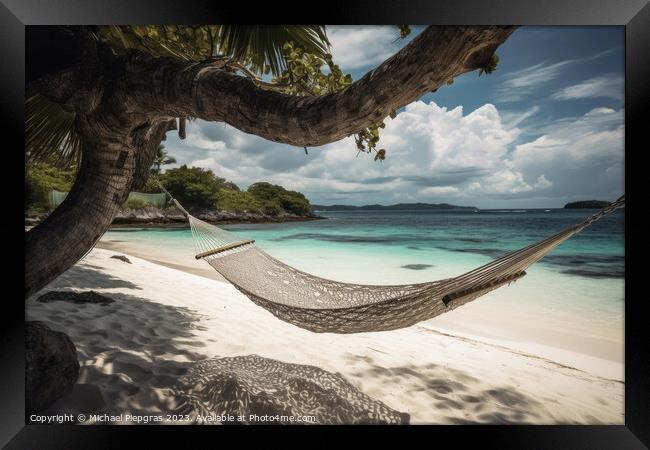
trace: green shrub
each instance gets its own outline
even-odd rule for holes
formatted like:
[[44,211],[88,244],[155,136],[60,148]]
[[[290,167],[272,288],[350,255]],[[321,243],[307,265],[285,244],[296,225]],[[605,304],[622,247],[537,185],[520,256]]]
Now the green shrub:
[[135,198],[129,198],[122,204],[121,208],[124,209],[142,209],[147,207],[150,206],[147,202],[141,199]]
[[[279,215],[285,212],[297,215],[305,215],[311,213],[311,205],[305,196],[298,192],[287,190],[280,186],[264,182],[253,183],[246,191],[241,191],[237,185],[215,175],[211,170],[183,165],[160,174],[158,178],[165,188],[184,206],[190,210],[204,210],[215,209],[232,212],[263,213],[269,215]],[[44,163],[28,165],[26,181],[26,208],[45,211],[50,210],[48,197],[51,190],[56,190],[66,192],[70,190],[74,181],[76,172],[75,168],[62,170]],[[122,205],[122,209],[140,209],[149,206],[147,202],[138,198],[130,198]],[[161,188],[152,176],[139,191],[146,193],[161,193]]]
[[31,209],[43,211],[48,211],[50,207],[48,198],[50,191],[55,190],[65,192],[70,190],[74,182],[76,175],[76,167],[72,167],[68,169],[59,169],[46,163],[41,162],[27,165],[26,169],[25,192],[26,196],[25,201],[25,209]]
[[280,204],[277,200],[266,200],[262,201],[261,200],[262,210],[263,213],[268,215],[275,216],[279,215],[284,212]]
[[297,215],[306,215],[311,213],[311,206],[309,202],[303,194],[295,191],[285,191],[280,197],[280,202],[284,210],[290,213]]
[[276,215],[284,211],[298,215],[303,215],[311,213],[311,205],[304,195],[295,191],[289,191],[278,185],[274,185],[266,182],[253,183],[248,189],[249,194],[250,193],[261,203],[265,213]]
[[183,165],[181,167],[168,170],[159,177],[161,182],[170,193],[186,208],[196,210],[210,209],[213,208],[216,196],[219,190],[224,187],[225,180],[216,176],[211,170]]
[[[144,186],[140,189],[137,191],[144,193],[161,193],[162,191],[156,180],[154,176],[150,176],[147,180]],[[160,175],[159,178],[163,178]]]
[[219,190],[216,197],[216,201],[215,205],[217,209],[224,211],[235,212],[242,212],[259,213],[262,211],[262,207],[260,203],[253,195],[248,192],[243,192],[236,190],[228,189],[224,188]]

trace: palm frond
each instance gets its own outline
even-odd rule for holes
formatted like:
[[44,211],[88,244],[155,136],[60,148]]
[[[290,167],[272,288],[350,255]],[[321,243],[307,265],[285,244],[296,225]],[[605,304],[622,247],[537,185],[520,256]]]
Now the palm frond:
[[97,36],[109,42],[116,51],[121,52],[130,49],[138,49],[158,57],[162,56],[175,58],[186,61],[201,61],[213,56],[219,26],[210,25],[196,26],[176,25],[164,25],[146,26],[112,25],[110,26],[100,26],[96,28]]
[[274,26],[252,25],[209,25],[193,26],[182,25],[178,26],[97,26],[97,35],[106,40],[118,51],[129,49],[138,49],[143,50],[155,56],[167,56],[183,60],[200,61],[213,56],[227,56],[247,66],[256,73],[261,74],[270,72],[275,76],[279,75],[286,66],[282,50],[285,43],[292,42],[306,52],[325,58],[330,46],[325,26],[315,25],[278,25]]
[[[104,26],[94,27],[97,36],[108,41],[115,50],[139,49],[156,56],[166,56],[188,61],[200,61],[213,56],[226,56],[234,59],[259,74],[270,73],[277,77],[287,67],[282,47],[290,41],[303,51],[325,59],[330,46],[325,26],[295,25],[272,26],[252,25],[216,25],[184,26]],[[74,126],[75,114],[40,95],[34,95],[26,100],[26,150],[29,161],[46,161],[61,167],[66,167],[79,161],[81,152],[80,140]]]
[[330,44],[326,34],[325,26],[278,26],[242,25],[221,25],[219,30],[217,51],[221,54],[243,62],[249,62],[252,70],[259,73],[266,73],[270,72],[276,77],[287,67],[282,50],[285,43],[292,42],[306,52],[311,53],[324,59],[328,52]]
[[38,94],[27,99],[25,112],[26,120],[26,151],[28,160],[32,162],[41,161],[47,161],[61,168],[76,164],[80,160],[81,150],[80,140],[74,124],[75,118],[75,113],[64,109],[60,104],[53,102]]

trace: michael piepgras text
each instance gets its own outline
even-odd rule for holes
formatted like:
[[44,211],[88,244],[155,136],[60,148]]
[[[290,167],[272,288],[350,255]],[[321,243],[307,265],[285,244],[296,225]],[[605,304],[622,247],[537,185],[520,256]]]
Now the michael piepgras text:
[[222,414],[202,415],[177,415],[173,414],[159,415],[113,414],[64,414],[42,415],[33,414],[29,416],[30,423],[45,424],[84,423],[102,424],[121,423],[143,424],[176,422],[209,424],[232,423],[316,423],[316,416],[272,415],[261,415],[257,414],[241,415]]

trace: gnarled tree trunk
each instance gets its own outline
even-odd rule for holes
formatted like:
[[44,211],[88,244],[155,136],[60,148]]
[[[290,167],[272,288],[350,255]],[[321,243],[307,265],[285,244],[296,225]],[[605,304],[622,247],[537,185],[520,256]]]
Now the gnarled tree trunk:
[[126,199],[132,187],[136,184],[142,185],[146,178],[141,175],[147,172],[155,157],[157,148],[169,126],[169,118],[137,129],[134,124],[118,126],[116,118],[103,117],[99,118],[77,115],[77,125],[82,137],[82,160],[77,178],[70,192],[62,204],[57,208],[38,226],[26,233],[25,252],[26,261],[25,284],[26,297],[33,294],[75,263],[91,249],[109,227],[120,206]]
[[26,296],[33,294],[66,270],[88,252],[107,229],[130,191],[144,184],[156,150],[175,117],[195,117],[210,121],[225,122],[241,130],[275,141],[300,146],[317,146],[336,141],[378,123],[391,112],[442,86],[462,74],[485,66],[496,49],[513,32],[514,27],[481,26],[477,27],[429,27],[393,56],[341,92],[318,97],[298,97],[260,88],[247,78],[224,70],[213,63],[191,63],[155,57],[136,51],[117,57],[104,45],[96,43],[81,46],[80,58],[72,58],[71,67],[38,77],[27,85],[28,93],[38,93],[75,109],[83,148],[82,161],[76,182],[67,198],[44,222],[26,234]]

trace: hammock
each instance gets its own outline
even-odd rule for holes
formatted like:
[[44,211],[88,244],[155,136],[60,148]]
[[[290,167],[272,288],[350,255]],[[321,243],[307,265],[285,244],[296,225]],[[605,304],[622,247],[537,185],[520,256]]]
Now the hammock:
[[545,256],[561,243],[599,219],[624,205],[624,196],[581,222],[527,247],[509,253],[487,264],[457,277],[424,283],[403,285],[365,285],[339,282],[318,277],[298,270],[274,258],[255,246],[254,240],[247,240],[192,216],[161,185],[174,204],[188,218],[193,236],[197,259],[203,259],[248,298],[280,319],[313,332],[351,333],[392,330],[407,327],[452,310],[493,290],[510,283],[526,275],[525,269]]

